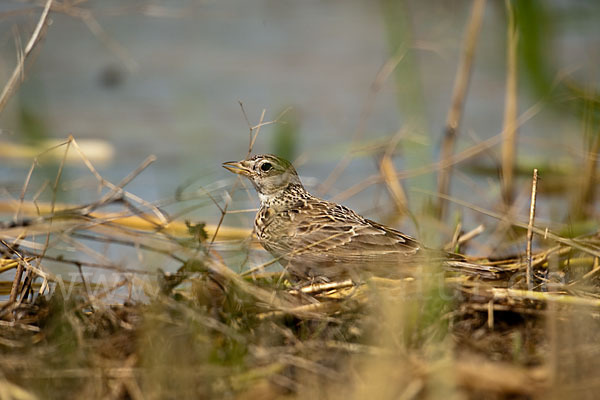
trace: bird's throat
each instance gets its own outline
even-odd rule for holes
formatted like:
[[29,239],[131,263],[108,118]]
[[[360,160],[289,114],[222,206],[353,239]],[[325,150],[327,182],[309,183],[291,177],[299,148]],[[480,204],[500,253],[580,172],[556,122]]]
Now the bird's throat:
[[258,193],[258,196],[261,203],[261,205],[265,206],[270,204],[271,200],[275,197],[273,194],[266,194]]
[[302,186],[294,186],[290,185],[284,189],[271,193],[258,193],[259,198],[261,203],[261,207],[271,208],[277,211],[282,210],[288,208],[292,204],[294,204],[298,197],[298,194],[304,193],[304,190]]

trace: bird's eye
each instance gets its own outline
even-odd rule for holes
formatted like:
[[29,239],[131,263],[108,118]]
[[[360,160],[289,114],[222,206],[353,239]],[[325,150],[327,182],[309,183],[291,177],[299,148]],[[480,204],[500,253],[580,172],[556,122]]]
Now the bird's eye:
[[268,162],[264,162],[260,167],[260,169],[264,172],[266,172],[272,169],[272,164]]

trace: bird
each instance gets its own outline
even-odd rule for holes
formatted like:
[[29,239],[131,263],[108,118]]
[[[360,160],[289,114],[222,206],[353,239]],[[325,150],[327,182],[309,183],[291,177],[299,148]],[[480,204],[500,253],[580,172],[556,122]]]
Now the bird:
[[[254,232],[263,248],[273,255],[290,274],[294,282],[328,282],[346,278],[361,280],[366,273],[382,276],[402,276],[412,267],[423,265],[428,262],[441,262],[452,269],[460,268],[469,271],[480,271],[479,265],[469,263],[460,255],[426,248],[416,239],[397,230],[364,217],[347,207],[312,195],[304,187],[293,165],[283,158],[270,154],[254,155],[241,161],[224,162],[223,167],[232,172],[248,178],[256,190],[261,204],[254,221]],[[482,272],[493,275],[489,268],[484,268]]]

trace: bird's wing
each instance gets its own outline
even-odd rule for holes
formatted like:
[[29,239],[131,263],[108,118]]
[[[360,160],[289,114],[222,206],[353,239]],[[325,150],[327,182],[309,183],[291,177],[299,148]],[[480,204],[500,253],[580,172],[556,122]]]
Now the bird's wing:
[[278,230],[278,240],[271,244],[270,249],[283,256],[308,254],[312,257],[334,258],[342,260],[363,259],[371,257],[398,257],[416,254],[421,247],[419,243],[411,237],[400,232],[364,218],[344,206],[325,201],[317,200],[310,202],[306,202],[301,206],[286,210],[279,214],[277,226],[270,227],[274,232]]

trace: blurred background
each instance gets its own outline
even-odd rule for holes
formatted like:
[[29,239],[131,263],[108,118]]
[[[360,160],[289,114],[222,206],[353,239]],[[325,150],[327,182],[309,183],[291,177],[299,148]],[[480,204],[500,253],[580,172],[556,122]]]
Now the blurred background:
[[[35,154],[52,145],[51,140],[74,136],[103,177],[116,183],[152,153],[158,160],[127,186],[129,190],[150,202],[173,196],[178,187],[215,190],[218,200],[235,178],[220,167],[222,162],[246,157],[250,129],[238,102],[242,102],[251,126],[259,123],[263,109],[266,121],[281,121],[261,128],[253,152],[273,152],[293,160],[310,190],[343,203],[370,217],[400,226],[414,235],[425,236],[413,219],[400,217],[380,178],[354,186],[380,173],[380,161],[386,151],[396,171],[418,171],[401,181],[407,197],[407,208],[416,219],[428,214],[436,198],[437,162],[472,7],[473,1],[270,1],[54,1],[44,37],[25,62],[24,80],[0,114],[0,168],[3,198],[17,198]],[[459,153],[499,134],[504,130],[509,20],[512,12],[517,34],[517,117],[526,114],[516,133],[514,210],[526,220],[532,168],[539,168],[542,179],[539,190],[547,195],[538,202],[538,220],[575,223],[570,211],[581,209],[580,174],[598,141],[598,63],[600,55],[600,3],[593,1],[526,1],[485,3],[454,153]],[[495,211],[503,211],[500,181],[501,153],[499,140],[462,162],[453,170],[449,196]],[[40,17],[43,2],[7,0],[0,4],[0,82],[7,82]],[[70,182],[59,194],[62,202],[79,203],[95,196],[95,180],[76,156],[65,169],[63,180]],[[487,221],[487,217],[450,202],[441,241],[450,239],[455,221],[462,220],[466,231]],[[31,198],[46,180],[54,178],[62,152],[53,157],[41,159],[26,198]],[[221,214],[209,201],[189,215],[215,224]],[[250,227],[253,213],[227,215],[226,224]],[[255,207],[258,200],[241,192],[234,208]],[[595,206],[583,218],[598,214]]]

